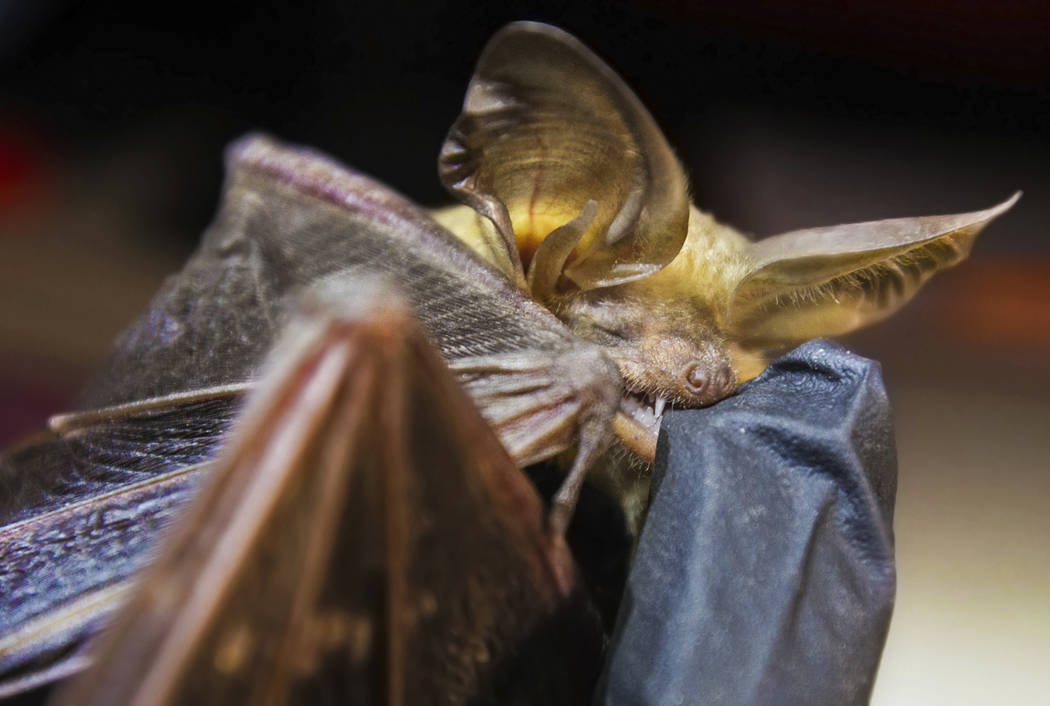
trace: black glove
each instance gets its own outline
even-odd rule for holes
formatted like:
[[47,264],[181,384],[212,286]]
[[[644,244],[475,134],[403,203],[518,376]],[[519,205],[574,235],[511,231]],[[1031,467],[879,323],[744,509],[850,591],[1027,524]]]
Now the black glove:
[[862,704],[868,701],[888,627],[895,590],[892,519],[896,480],[896,458],[889,407],[877,363],[858,357],[830,341],[811,341],[780,359],[736,395],[710,408],[669,412],[660,433],[649,513],[639,541],[596,702],[610,706],[670,706],[680,704]]

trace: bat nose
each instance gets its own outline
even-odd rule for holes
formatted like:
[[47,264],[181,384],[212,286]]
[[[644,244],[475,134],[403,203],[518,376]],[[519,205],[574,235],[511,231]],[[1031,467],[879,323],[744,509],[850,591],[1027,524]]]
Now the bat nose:
[[725,366],[711,368],[698,361],[694,361],[687,365],[683,373],[684,387],[693,398],[701,405],[711,404],[725,397],[732,391],[733,383],[733,376],[730,370]]
[[686,385],[690,392],[699,395],[707,388],[709,381],[709,375],[699,363],[694,362],[687,367],[684,375]]

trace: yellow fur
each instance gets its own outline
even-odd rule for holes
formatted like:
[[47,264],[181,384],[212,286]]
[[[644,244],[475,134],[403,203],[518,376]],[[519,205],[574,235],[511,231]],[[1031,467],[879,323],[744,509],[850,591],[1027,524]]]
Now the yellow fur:
[[703,304],[718,315],[723,311],[734,286],[747,272],[749,265],[746,252],[749,241],[737,231],[714,220],[711,216],[691,206],[687,237],[679,254],[663,269],[648,277],[624,285],[624,289],[633,297],[650,301],[655,305],[690,301]]
[[454,234],[474,251],[492,264],[502,269],[494,253],[488,247],[483,226],[483,217],[467,205],[455,204],[431,210],[430,215],[442,226]]

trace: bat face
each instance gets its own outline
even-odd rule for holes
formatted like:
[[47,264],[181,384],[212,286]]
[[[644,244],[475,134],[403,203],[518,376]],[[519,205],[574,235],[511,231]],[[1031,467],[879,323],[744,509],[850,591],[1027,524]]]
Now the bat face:
[[580,338],[600,345],[617,364],[626,388],[616,430],[630,448],[645,457],[658,427],[665,404],[686,407],[706,406],[732,393],[737,384],[759,373],[772,353],[814,337],[838,335],[886,317],[906,302],[935,271],[963,260],[980,228],[1010,207],[1018,196],[988,210],[961,215],[898,219],[798,231],[753,242],[690,205],[685,174],[649,113],[619,77],[575,38],[555,28],[537,23],[514,23],[497,34],[484,50],[467,91],[461,116],[453,126],[440,156],[440,172],[445,185],[475,213],[453,208],[438,213],[437,218],[553,312]]

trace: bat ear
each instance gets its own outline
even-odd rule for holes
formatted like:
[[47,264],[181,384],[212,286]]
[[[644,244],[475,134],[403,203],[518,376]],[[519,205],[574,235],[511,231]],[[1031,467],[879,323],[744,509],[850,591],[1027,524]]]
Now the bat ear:
[[1010,208],[1020,198],[1020,191],[1006,201],[990,209],[965,214],[894,219],[795,231],[768,238],[750,246],[750,267],[730,294],[727,315],[731,335],[746,343],[769,347],[794,344],[814,337],[837,335],[877,321],[897,310],[912,297],[931,275],[966,258],[977,234],[990,221]]
[[[607,287],[645,276],[661,269],[679,252],[686,237],[689,202],[685,175],[652,117],[633,93],[614,72],[576,39],[552,26],[522,21],[508,26],[495,35],[484,50],[467,91],[463,109],[441,151],[439,170],[444,185],[458,198],[494,222],[499,249],[506,251],[511,267],[522,273],[522,258],[528,264],[534,293],[542,298],[561,276],[580,289]],[[558,231],[558,238],[544,240],[553,231]]]

